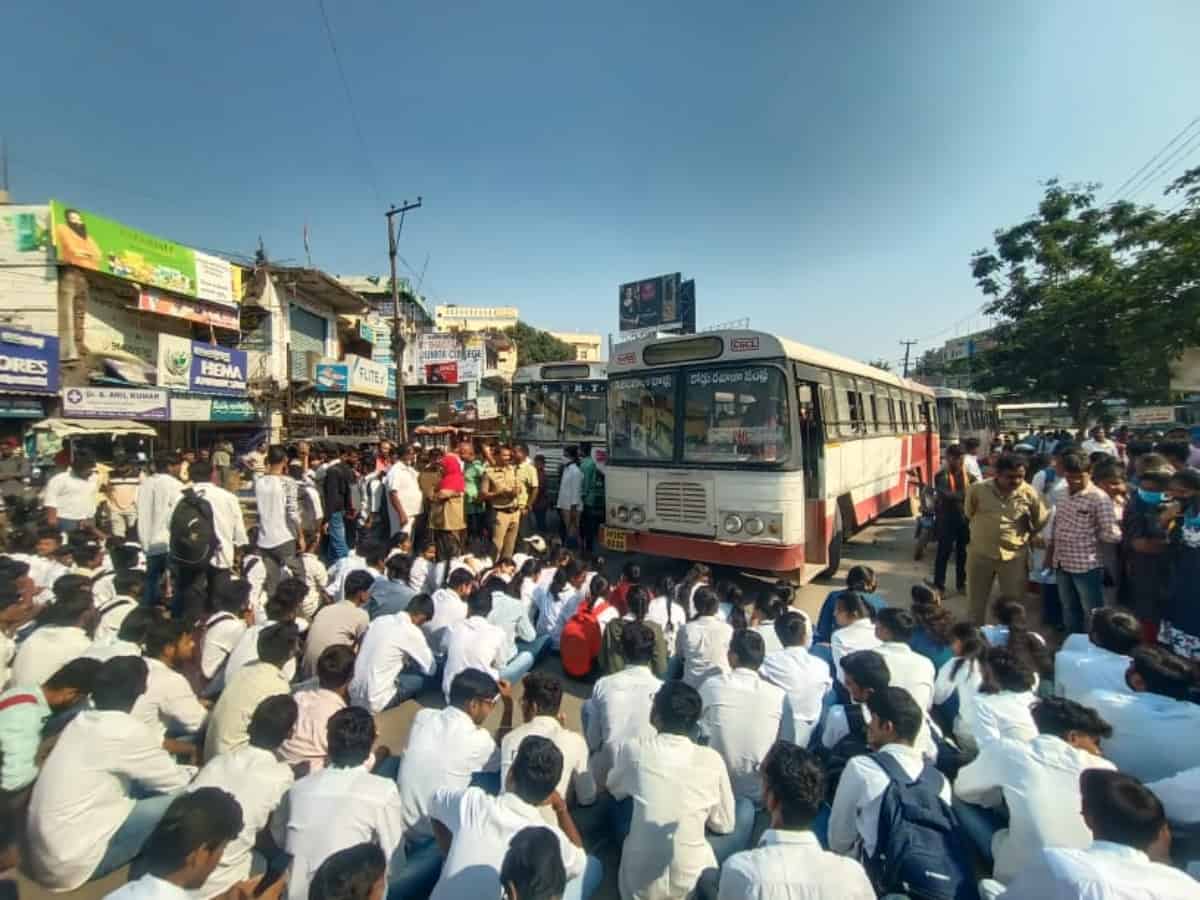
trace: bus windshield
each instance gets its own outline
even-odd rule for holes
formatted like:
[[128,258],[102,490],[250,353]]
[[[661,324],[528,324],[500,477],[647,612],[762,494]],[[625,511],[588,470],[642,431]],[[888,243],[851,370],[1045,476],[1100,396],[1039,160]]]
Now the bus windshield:
[[675,405],[675,376],[670,373],[610,379],[608,387],[610,416],[609,460],[636,462],[643,461],[670,462],[674,455]]
[[689,463],[780,463],[786,461],[790,453],[790,438],[786,380],[779,368],[764,366],[708,367],[686,369],[683,374],[685,410],[683,460]]
[[514,390],[515,421],[514,428],[516,439],[524,441],[554,441],[559,439],[559,426],[563,394],[556,392],[548,391],[544,385],[531,385]]
[[606,433],[607,401],[605,391],[589,391],[587,392],[574,392],[565,394],[564,438],[567,440],[589,438],[604,439]]

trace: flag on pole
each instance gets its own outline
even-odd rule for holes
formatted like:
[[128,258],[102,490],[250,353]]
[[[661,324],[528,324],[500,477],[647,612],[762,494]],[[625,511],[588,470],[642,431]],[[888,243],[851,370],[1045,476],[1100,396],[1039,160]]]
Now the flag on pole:
[[303,227],[303,241],[306,257],[309,267],[311,267],[311,254],[309,238],[309,227],[306,222]]

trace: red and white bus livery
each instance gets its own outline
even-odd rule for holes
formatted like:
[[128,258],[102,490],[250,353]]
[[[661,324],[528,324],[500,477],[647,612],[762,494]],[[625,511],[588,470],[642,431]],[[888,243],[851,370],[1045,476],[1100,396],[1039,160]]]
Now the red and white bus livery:
[[606,548],[725,565],[806,581],[838,567],[842,538],[907,499],[914,491],[910,470],[916,467],[927,482],[932,476],[939,454],[932,389],[858,362],[766,333],[739,330],[643,339],[616,346],[608,367],[609,441],[604,542]]

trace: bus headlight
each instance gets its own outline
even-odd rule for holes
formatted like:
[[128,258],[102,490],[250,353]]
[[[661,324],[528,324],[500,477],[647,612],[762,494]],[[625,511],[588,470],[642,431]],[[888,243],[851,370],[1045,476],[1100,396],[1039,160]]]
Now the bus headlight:
[[646,518],[643,508],[634,506],[630,514],[630,519],[633,525],[640,525],[644,524]]
[[766,527],[765,523],[762,518],[752,515],[745,520],[744,525],[745,532],[751,536],[757,536],[762,534]]
[[726,532],[731,534],[735,534],[739,532],[743,529],[744,523],[742,517],[735,513],[730,513],[725,518],[723,522],[723,527]]
[[623,523],[628,522],[630,518],[630,511],[628,507],[624,505],[622,505],[617,508],[616,516],[617,520]]

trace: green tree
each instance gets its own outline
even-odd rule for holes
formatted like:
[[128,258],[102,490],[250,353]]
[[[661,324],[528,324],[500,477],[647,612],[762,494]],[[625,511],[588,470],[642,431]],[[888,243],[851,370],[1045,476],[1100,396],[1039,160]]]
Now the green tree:
[[892,369],[891,363],[888,361],[880,359],[876,359],[867,362],[866,364],[875,368],[890,372]]
[[519,366],[541,363],[567,361],[573,360],[575,356],[574,348],[545,331],[533,327],[519,320],[515,326],[505,329],[505,333],[516,342]]

